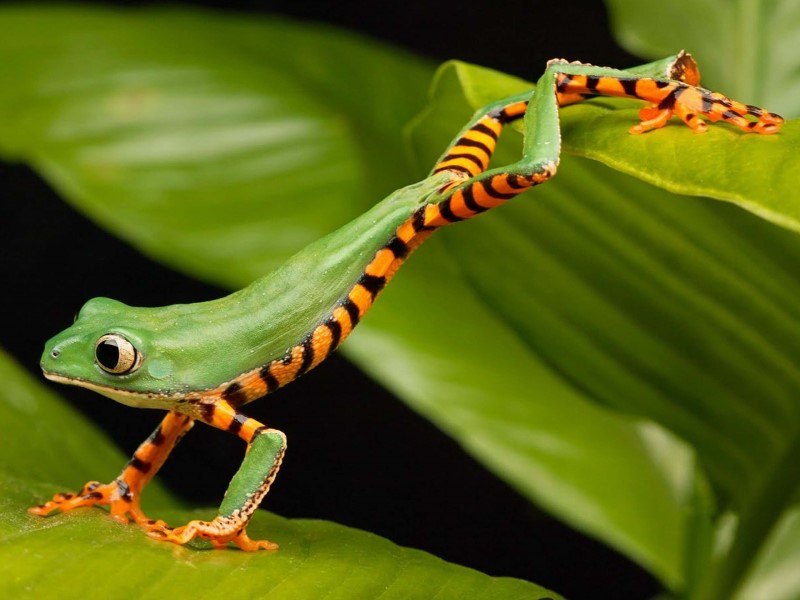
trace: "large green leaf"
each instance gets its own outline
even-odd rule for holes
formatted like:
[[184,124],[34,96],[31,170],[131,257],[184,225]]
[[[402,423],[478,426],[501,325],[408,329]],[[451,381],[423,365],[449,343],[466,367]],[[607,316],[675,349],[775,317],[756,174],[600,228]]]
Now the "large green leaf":
[[732,2],[727,0],[675,0],[668,2],[657,0],[606,0],[617,40],[629,50],[641,56],[656,59],[672,54],[682,48],[692,52],[700,62],[705,85],[715,88],[722,85],[721,91],[749,103],[765,105],[771,109],[791,117],[800,116],[800,55],[796,42],[800,34],[800,4],[793,0],[757,0]]
[[388,291],[359,334],[350,341],[347,352],[357,363],[464,445],[469,452],[527,496],[576,527],[596,536],[629,554],[676,588],[683,582],[682,558],[685,547],[692,544],[690,521],[707,509],[692,477],[692,457],[681,444],[663,432],[588,404],[582,394],[529,349],[511,325],[496,315],[492,307],[483,302],[443,244],[433,240],[413,260],[414,266],[398,276],[403,283]]
[[[743,514],[733,549],[723,561],[709,597],[728,597],[797,492],[798,482],[792,467],[798,461],[798,352],[800,321],[793,299],[799,291],[792,267],[800,262],[800,245],[795,235],[729,206],[677,196],[587,162],[564,158],[559,179],[528,195],[530,202],[517,201],[488,218],[454,229],[446,239],[461,274],[496,319],[501,319],[524,345],[593,398],[626,411],[652,418],[690,441],[711,478],[722,506],[733,506]],[[674,158],[663,156],[657,172],[645,175],[665,185],[734,201],[748,183],[730,184],[760,169],[762,152],[746,151],[736,132],[724,132],[733,138],[697,136],[679,126],[650,134],[652,140],[662,135]],[[480,106],[489,96],[486,71],[455,63],[439,75],[441,108],[434,107],[420,124],[419,151],[435,147],[432,137],[446,138],[446,114],[459,104],[459,88],[467,105]],[[602,145],[616,134],[614,165],[624,163],[626,171],[639,173],[643,148],[638,138],[627,137],[619,118],[590,117],[591,136],[582,133],[581,118],[597,109],[579,106],[563,114],[564,145],[582,155],[592,151],[590,136]],[[796,210],[800,199],[794,176],[769,182],[786,211]],[[703,160],[687,178],[682,151],[696,144],[706,149]],[[796,123],[777,143],[788,156],[797,145]],[[397,336],[413,338],[408,345],[425,346],[424,329]],[[726,169],[733,153],[748,169]],[[703,532],[686,534],[703,548]],[[694,564],[702,570],[702,552],[694,551]],[[720,151],[703,144],[713,140]],[[497,90],[509,89],[508,79]],[[791,158],[787,168],[796,174]]]
[[748,578],[736,594],[736,600],[796,600],[800,587],[800,574],[797,567],[800,560],[800,508],[796,505],[785,513],[771,535],[770,543],[764,547],[757,563],[753,566]]
[[[445,562],[421,551],[399,547],[380,537],[324,521],[288,520],[259,510],[250,529],[252,534],[280,541],[280,551],[270,553],[198,551],[147,539],[139,527],[118,525],[99,509],[82,509],[44,519],[26,513],[26,508],[57,490],[92,476],[112,478],[124,460],[119,451],[0,351],[0,419],[4,430],[0,455],[0,589],[8,597],[59,597],[67,590],[86,598],[129,597],[145,598],[180,597],[204,598],[224,596],[228,598],[276,597],[288,599],[329,598],[466,598],[558,598],[555,594],[518,579],[489,577],[476,571]],[[183,511],[155,485],[150,485],[146,495],[158,516],[174,523],[214,516],[213,508],[198,512]]]
[[[481,461],[552,512],[638,559],[674,590],[696,589],[706,577],[714,506],[705,486],[706,471],[720,504],[743,514],[736,539],[750,542],[723,579],[730,590],[738,584],[797,486],[789,470],[797,436],[797,313],[793,307],[798,246],[794,235],[727,205],[678,197],[584,160],[565,158],[556,180],[506,208],[443,233],[420,250],[347,345],[348,354],[456,438]],[[402,103],[396,114],[403,115],[416,97],[413,81],[394,74],[410,68],[377,50],[331,61],[305,56],[312,74],[326,73],[309,85],[305,70],[270,64],[270,83],[263,83],[270,26],[259,21],[217,17],[212,28],[201,15],[174,12],[121,14],[68,8],[45,14],[18,9],[0,14],[0,28],[15,32],[0,44],[0,64],[15,64],[0,90],[0,148],[37,166],[80,207],[149,253],[217,282],[240,286],[296,248],[379,197],[371,176],[383,173],[383,185],[395,186],[406,176],[393,126],[370,128],[373,145],[326,125],[362,120],[363,105]],[[797,125],[772,138],[745,136],[722,125],[701,137],[678,125],[637,138],[624,133],[636,114],[623,102],[599,101],[564,111],[565,147],[673,190],[721,197],[793,226],[797,219]],[[414,147],[422,165],[429,165],[476,105],[529,85],[457,64],[441,72],[431,110],[418,124]],[[360,60],[373,67],[371,86],[386,81],[387,95],[346,101],[363,72],[348,78]],[[652,424],[597,406],[594,401],[656,420],[693,444],[704,470],[698,471],[688,447]],[[287,138],[310,148],[318,135],[322,150],[295,153],[283,150]],[[322,196],[298,183],[296,175],[312,173]],[[512,161],[520,145],[514,141],[498,154],[499,161]],[[280,128],[283,122],[303,124],[305,136]],[[67,24],[81,14],[80,36]],[[241,132],[264,131],[255,142]],[[140,48],[159,40],[158,53]],[[785,170],[776,172],[772,162],[784,159]]]
[[[0,147],[35,164],[82,209],[150,253],[216,282],[241,285],[284,255],[365,204],[380,197],[359,180],[376,162],[397,170],[383,184],[393,186],[404,170],[398,157],[402,144],[363,120],[364,114],[404,112],[403,98],[413,97],[414,81],[404,75],[409,68],[381,51],[359,51],[359,62],[331,53],[329,33],[305,47],[324,46],[321,54],[305,50],[312,75],[324,72],[331,86],[312,98],[308,73],[265,58],[266,48],[300,32],[217,15],[212,24],[198,15],[167,12],[150,14],[58,9],[52,13],[19,9],[0,14],[0,28],[12,32],[0,48],[15,57],[14,82],[0,106],[16,107],[15,118],[3,123]],[[455,272],[445,286],[449,260],[435,241],[413,264],[402,289],[387,292],[386,303],[353,340],[348,350],[363,366],[409,398],[424,412],[514,485],[572,523],[622,548],[676,587],[682,581],[681,553],[687,542],[686,507],[695,503],[693,478],[672,477],[669,470],[653,467],[662,460],[690,465],[691,457],[662,435],[657,438],[675,452],[657,453],[647,427],[587,405],[578,393],[525,349]],[[371,359],[382,318],[392,318],[392,331],[421,329],[417,314],[428,314],[427,332],[447,343],[435,332],[455,326],[472,344],[437,343],[426,334],[408,359],[414,376],[397,369],[408,350],[398,343],[382,350],[387,359],[378,365]],[[320,123],[340,123],[347,117],[362,120],[353,136],[385,134],[376,156],[361,156],[349,138],[334,138],[335,158],[319,149],[331,135]],[[286,173],[327,173],[333,164],[337,178],[316,180],[325,193],[310,193]],[[298,107],[306,107],[307,135],[291,139],[290,151],[283,149],[282,124],[301,122]],[[242,150],[232,142],[251,139],[237,132],[266,129],[265,121],[279,131]],[[452,375],[430,370],[426,358],[436,353],[436,364],[454,360]],[[329,102],[363,80],[353,104]],[[394,75],[380,78],[352,65],[361,62]],[[361,98],[367,89],[380,89],[398,81],[394,92]],[[472,363],[483,364],[492,376],[476,380]],[[428,308],[432,294],[442,294],[440,314]],[[495,352],[486,340],[508,347],[511,360]],[[541,405],[530,401],[532,387],[551,402]],[[514,377],[520,370],[538,373],[534,383]],[[255,38],[264,46],[258,55],[242,40]],[[283,170],[268,169],[278,148]],[[448,116],[446,138],[462,124]],[[486,85],[486,95],[498,92],[499,79]],[[66,22],[80,17],[80,36]],[[363,169],[341,167],[367,158]],[[445,143],[439,138],[430,147],[439,152]],[[336,65],[347,65],[344,73],[333,77]],[[460,311],[449,308],[461,296]],[[475,329],[459,327],[468,318]],[[466,368],[472,377],[459,382]]]
[[404,150],[399,142],[401,129],[423,103],[432,69],[418,59],[361,38],[325,27],[188,10],[106,10],[95,7],[21,7],[2,8],[0,56],[0,155],[32,163],[88,215],[147,252],[178,267],[235,288],[267,272],[298,249],[363,211],[380,197],[409,181]]

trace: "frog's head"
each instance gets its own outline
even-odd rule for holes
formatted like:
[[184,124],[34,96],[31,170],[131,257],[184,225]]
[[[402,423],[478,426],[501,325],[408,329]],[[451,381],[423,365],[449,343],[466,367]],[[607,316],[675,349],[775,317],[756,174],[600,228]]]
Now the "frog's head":
[[135,406],[165,408],[169,401],[168,394],[153,384],[154,374],[150,366],[149,330],[136,318],[137,310],[120,302],[106,298],[95,298],[86,303],[77,316],[74,324],[46,342],[40,365],[46,378],[54,381],[89,388],[122,403]]

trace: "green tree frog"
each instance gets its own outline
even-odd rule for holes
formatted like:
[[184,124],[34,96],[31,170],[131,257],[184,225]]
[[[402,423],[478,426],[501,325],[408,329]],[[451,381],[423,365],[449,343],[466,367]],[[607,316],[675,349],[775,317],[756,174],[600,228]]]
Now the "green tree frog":
[[[88,482],[77,494],[62,493],[30,511],[38,515],[93,505],[108,505],[113,519],[138,523],[152,538],[182,544],[199,537],[219,548],[231,543],[246,551],[278,548],[272,541],[250,539],[245,528],[276,477],[286,450],[286,435],[241,413],[242,406],[295,380],[329,356],[353,330],[404,261],[436,228],[473,217],[502,203],[555,175],[560,155],[559,107],[599,95],[634,97],[648,102],[630,133],[639,134],[664,126],[673,114],[698,133],[708,128],[705,120],[723,120],[748,132],[770,134],[779,131],[783,118],[757,107],[746,105],[699,87],[699,73],[690,55],[683,53],[626,71],[551,60],[534,90],[494,102],[479,110],[454,139],[426,179],[395,192],[354,221],[305,248],[272,273],[227,297],[207,302],[152,308],[131,307],[106,297],[87,301],[72,325],[47,342],[41,362],[45,376],[53,381],[85,387],[129,406],[168,410],[160,425],[137,450],[117,478],[109,483]],[[241,437],[247,448],[243,462],[230,483],[216,517],[209,521],[195,520],[176,528],[144,515],[139,505],[143,488],[157,472],[177,442],[198,420]],[[513,165],[489,169],[489,162],[504,125],[524,118],[523,156]]]

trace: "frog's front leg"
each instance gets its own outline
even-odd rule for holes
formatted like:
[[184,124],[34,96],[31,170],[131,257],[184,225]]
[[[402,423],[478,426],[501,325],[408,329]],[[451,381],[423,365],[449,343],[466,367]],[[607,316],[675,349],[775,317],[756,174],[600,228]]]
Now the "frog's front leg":
[[110,483],[88,482],[77,494],[69,493],[60,493],[55,495],[52,500],[41,505],[30,508],[29,512],[41,516],[45,516],[56,510],[64,512],[77,508],[98,505],[109,506],[111,515],[116,520],[126,523],[130,519],[148,529],[160,524],[147,518],[142,511],[140,505],[141,492],[163,464],[169,454],[181,438],[192,426],[194,421],[191,417],[175,412],[169,412],[148,439],[141,444],[119,476]]
[[197,405],[197,418],[210,425],[237,435],[247,443],[246,455],[239,469],[232,479],[216,517],[210,521],[195,520],[174,529],[159,523],[148,528],[148,534],[155,539],[184,544],[195,538],[208,539],[217,548],[225,547],[229,541],[246,551],[254,551],[259,549],[274,550],[279,547],[276,543],[264,540],[251,540],[245,530],[250,519],[269,489],[279,470],[286,448],[286,438],[284,434],[238,412],[226,401],[221,399]]

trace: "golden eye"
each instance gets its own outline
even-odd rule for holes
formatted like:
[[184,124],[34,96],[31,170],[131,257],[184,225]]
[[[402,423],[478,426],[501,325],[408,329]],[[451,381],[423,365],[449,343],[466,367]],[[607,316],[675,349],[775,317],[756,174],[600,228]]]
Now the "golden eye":
[[141,363],[141,355],[131,343],[123,337],[117,334],[107,334],[100,337],[97,342],[95,348],[95,358],[98,365],[105,371],[111,374],[118,375],[127,374],[137,369]]

